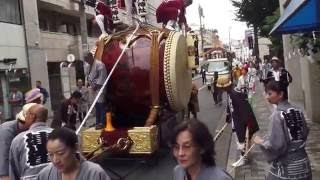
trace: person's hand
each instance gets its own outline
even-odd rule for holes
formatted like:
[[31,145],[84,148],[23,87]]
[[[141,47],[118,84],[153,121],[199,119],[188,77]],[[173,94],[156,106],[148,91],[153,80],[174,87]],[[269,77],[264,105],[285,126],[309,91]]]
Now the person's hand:
[[263,143],[263,139],[259,136],[255,136],[254,138],[254,142],[257,144],[262,144]]

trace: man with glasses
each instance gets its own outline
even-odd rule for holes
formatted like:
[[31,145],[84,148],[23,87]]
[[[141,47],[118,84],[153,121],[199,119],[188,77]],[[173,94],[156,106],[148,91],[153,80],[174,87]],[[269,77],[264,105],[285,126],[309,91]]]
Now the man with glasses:
[[16,136],[21,132],[26,130],[30,127],[25,123],[25,119],[27,111],[34,105],[37,105],[34,103],[31,103],[24,105],[22,111],[19,112],[16,116],[16,120],[6,122],[0,125],[0,175],[0,179],[3,180],[8,180],[9,178],[9,152],[11,143],[15,136]]
[[13,140],[10,148],[9,159],[9,178],[12,180],[22,179],[27,180],[32,180],[36,179],[39,172],[47,165],[49,161],[48,154],[46,148],[47,139],[48,135],[52,130],[52,128],[48,127],[46,123],[48,116],[48,111],[43,105],[37,104],[34,105],[27,111],[25,119],[25,125],[30,127],[28,131],[23,132],[16,136]]

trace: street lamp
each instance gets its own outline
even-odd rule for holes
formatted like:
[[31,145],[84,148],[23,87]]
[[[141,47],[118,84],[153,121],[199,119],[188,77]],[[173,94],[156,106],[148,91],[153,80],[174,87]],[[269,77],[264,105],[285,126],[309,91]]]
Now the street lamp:
[[74,68],[75,56],[72,54],[68,54],[67,57],[67,62],[64,62],[66,61],[60,63],[60,73],[61,77],[60,78],[61,82],[62,92],[64,96],[66,99],[70,97],[71,96],[72,88],[72,80],[74,80],[74,78],[73,74],[75,73]]

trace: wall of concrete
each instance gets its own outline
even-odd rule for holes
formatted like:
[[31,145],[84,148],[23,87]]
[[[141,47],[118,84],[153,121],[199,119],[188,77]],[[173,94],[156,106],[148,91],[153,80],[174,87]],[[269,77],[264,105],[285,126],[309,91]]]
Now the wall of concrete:
[[[42,31],[41,34],[41,44],[46,53],[48,63],[49,62],[59,62],[66,61],[67,59],[67,55],[71,53],[75,55],[75,58],[79,60],[83,59],[82,54],[83,54],[82,50],[82,46],[80,36],[74,36],[64,33],[50,32],[46,32]],[[89,49],[91,49],[95,44],[96,38],[88,38]]]
[[[74,15],[78,14],[79,16],[79,4],[80,0],[74,0],[76,1],[70,0],[38,0],[40,7],[46,7],[52,10],[53,11],[57,11],[62,13],[69,12],[69,14],[73,14]],[[89,6],[86,6],[86,13],[89,14],[94,15],[95,13],[94,8]]]
[[320,123],[320,98],[319,94],[320,90],[320,65],[316,63],[318,62],[313,62],[314,59],[320,59],[320,52],[318,55],[314,57],[310,57],[306,56],[305,57],[301,57],[301,63],[302,83],[302,87],[304,91],[305,101],[305,108],[307,117],[315,122],[316,122]]
[[[16,65],[15,63],[14,68],[26,68],[28,67],[27,60],[25,41],[24,29],[22,25],[18,25],[5,23],[0,22],[0,58],[1,60],[5,58],[16,58],[17,60]],[[8,69],[10,65],[6,65],[2,63],[0,63],[0,69]]]
[[[39,27],[38,15],[38,11],[37,0],[30,0],[26,1],[22,1],[22,6],[24,10],[23,16],[25,24],[27,46],[29,65],[31,80],[32,87],[35,87],[36,80],[41,80],[43,87],[47,89],[50,94],[50,87],[49,89],[48,71],[47,64],[46,59],[47,59],[41,43],[41,35]],[[45,106],[49,109],[51,115],[51,103],[49,99]]]
[[289,89],[289,100],[303,107],[304,109],[304,103],[305,105],[304,99],[304,95],[305,93],[303,88],[302,83],[305,77],[302,77],[302,75],[305,75],[305,71],[303,74],[302,72],[300,60],[301,56],[297,48],[293,48],[293,47],[290,42],[290,39],[288,35],[284,35],[286,36],[283,36],[284,56],[284,60],[286,69],[289,71],[293,78],[293,82],[290,84]]

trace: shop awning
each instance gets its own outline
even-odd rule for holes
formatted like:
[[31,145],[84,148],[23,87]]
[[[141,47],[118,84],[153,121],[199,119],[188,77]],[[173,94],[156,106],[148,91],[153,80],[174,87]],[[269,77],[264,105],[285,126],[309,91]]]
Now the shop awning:
[[270,34],[275,33],[284,34],[297,33],[308,32],[316,30],[320,30],[320,1],[318,0],[291,0],[291,1],[288,5],[284,11],[282,15],[277,22],[270,33]]

